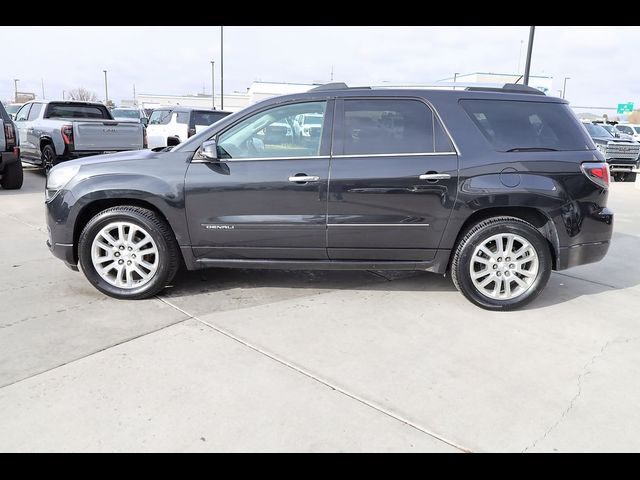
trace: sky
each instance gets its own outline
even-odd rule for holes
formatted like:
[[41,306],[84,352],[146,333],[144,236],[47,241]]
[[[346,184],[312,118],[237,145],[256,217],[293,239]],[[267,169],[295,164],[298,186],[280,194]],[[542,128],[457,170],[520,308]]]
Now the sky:
[[[529,26],[469,27],[292,27],[257,27],[225,26],[224,31],[224,93],[244,92],[254,80],[299,83],[328,82],[333,68],[334,80],[354,85],[407,84],[423,84],[460,74],[479,72],[515,73],[524,70]],[[220,27],[106,27],[4,27],[0,28],[0,44],[16,46],[3,49],[3,68],[0,77],[0,100],[13,98],[14,78],[19,78],[18,90],[41,94],[44,81],[45,98],[61,98],[63,91],[83,86],[104,99],[104,70],[108,71],[109,97],[117,103],[133,97],[133,84],[138,93],[161,94],[211,93],[211,60],[216,62],[216,94],[220,88]],[[569,77],[565,97],[575,106],[615,107],[619,103],[633,102],[640,107],[640,62],[637,55],[640,27],[564,27],[540,26],[536,29],[530,75],[553,76],[553,92],[557,96],[565,77]]]

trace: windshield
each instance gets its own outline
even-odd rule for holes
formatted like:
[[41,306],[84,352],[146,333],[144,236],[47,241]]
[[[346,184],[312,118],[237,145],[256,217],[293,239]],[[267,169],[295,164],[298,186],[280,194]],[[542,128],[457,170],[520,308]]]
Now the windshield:
[[168,124],[170,120],[172,111],[170,110],[154,110],[151,115],[149,121],[149,125],[162,124]]
[[5,105],[5,110],[6,108],[7,113],[11,114],[15,114],[19,109],[22,105],[16,104],[13,104],[9,105]]
[[612,136],[604,127],[600,125],[590,124],[585,124],[587,131],[591,137],[607,137]]
[[111,112],[114,117],[126,118],[137,119],[140,117],[138,112],[137,110],[125,109],[113,109]]

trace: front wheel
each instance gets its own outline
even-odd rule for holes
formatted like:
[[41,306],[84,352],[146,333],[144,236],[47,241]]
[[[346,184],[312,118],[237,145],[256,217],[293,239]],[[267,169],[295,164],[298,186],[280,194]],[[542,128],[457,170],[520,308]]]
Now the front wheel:
[[44,173],[48,175],[49,171],[58,163],[56,154],[54,149],[52,145],[48,144],[43,146],[41,153],[41,160]]
[[545,287],[549,279],[552,267],[551,254],[547,241],[533,225],[514,217],[495,217],[483,221],[471,228],[457,245],[451,267],[452,278],[455,285],[467,299],[486,310],[511,310],[519,308],[536,298]]
[[129,206],[119,206],[102,211],[90,220],[81,233],[78,245],[79,261],[85,276],[100,291],[110,296],[121,299],[141,299],[151,297],[163,289],[174,277],[179,265],[177,242],[167,223],[154,212],[144,208]]

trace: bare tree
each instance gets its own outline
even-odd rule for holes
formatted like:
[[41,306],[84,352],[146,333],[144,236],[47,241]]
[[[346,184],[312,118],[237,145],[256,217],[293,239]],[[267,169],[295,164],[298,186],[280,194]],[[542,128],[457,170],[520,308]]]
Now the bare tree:
[[81,87],[68,91],[68,97],[73,100],[88,101],[98,101],[96,94],[82,87]]

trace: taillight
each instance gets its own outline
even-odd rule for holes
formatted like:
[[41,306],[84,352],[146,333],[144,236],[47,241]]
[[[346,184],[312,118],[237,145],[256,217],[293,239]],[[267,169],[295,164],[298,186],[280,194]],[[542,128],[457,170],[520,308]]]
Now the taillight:
[[14,126],[12,122],[8,122],[4,124],[4,130],[6,150],[10,150],[16,146],[16,139]]
[[588,162],[586,163],[582,163],[581,167],[585,175],[592,181],[598,185],[604,188],[608,188],[610,182],[609,167],[606,162]]
[[67,145],[73,145],[74,141],[73,134],[73,126],[71,125],[65,125],[61,127],[61,132],[63,139],[64,143]]
[[188,129],[188,137],[190,137],[196,134],[196,130],[195,127],[193,127]]

